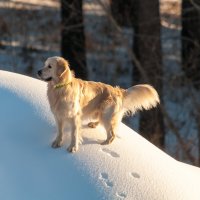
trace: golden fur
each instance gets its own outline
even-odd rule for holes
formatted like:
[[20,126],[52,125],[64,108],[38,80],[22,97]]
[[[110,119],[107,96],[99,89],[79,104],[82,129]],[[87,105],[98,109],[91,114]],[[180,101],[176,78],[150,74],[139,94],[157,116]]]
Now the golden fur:
[[110,144],[114,139],[117,126],[125,114],[129,112],[133,114],[138,110],[146,109],[147,110],[156,106],[159,101],[158,95],[155,89],[149,85],[137,85],[125,90],[121,88],[112,86],[99,82],[85,81],[74,77],[74,73],[70,70],[68,62],[64,58],[58,57],[51,57],[46,60],[44,68],[37,73],[43,80],[48,81],[48,89],[47,93],[51,109],[55,117],[58,129],[58,136],[52,144],[53,149],[61,146],[61,145],[65,123],[70,124],[72,136],[71,144],[68,149],[69,152],[77,152],[79,143],[81,123],[84,118],[94,120],[88,124],[89,127],[94,128],[100,123],[104,126],[107,133],[107,139],[101,144]]

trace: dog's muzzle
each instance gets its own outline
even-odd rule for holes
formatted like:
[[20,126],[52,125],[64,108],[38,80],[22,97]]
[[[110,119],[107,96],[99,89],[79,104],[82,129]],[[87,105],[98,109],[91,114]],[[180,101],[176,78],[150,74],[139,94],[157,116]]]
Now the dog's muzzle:
[[52,80],[52,77],[44,78],[42,76],[42,70],[39,70],[37,73],[39,77],[43,80],[48,82]]
[[52,80],[52,77],[48,77],[50,78],[47,78],[44,80],[48,82]]

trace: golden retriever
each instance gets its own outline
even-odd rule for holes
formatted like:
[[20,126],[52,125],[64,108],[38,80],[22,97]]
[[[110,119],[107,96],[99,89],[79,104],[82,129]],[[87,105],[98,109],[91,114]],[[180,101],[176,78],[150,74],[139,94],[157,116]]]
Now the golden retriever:
[[138,110],[146,109],[147,110],[156,106],[159,102],[159,97],[155,89],[151,86],[146,84],[136,85],[127,89],[123,89],[118,87],[114,87],[100,82],[86,81],[76,78],[75,79],[74,73],[70,70],[68,61],[61,57],[51,57],[46,60],[43,70],[38,71],[39,77],[43,80],[48,82],[48,87],[47,94],[51,110],[53,112],[58,128],[58,134],[55,140],[52,144],[53,149],[61,146],[64,127],[67,122],[71,128],[71,144],[68,149],[69,152],[76,152],[78,149],[80,138],[80,131],[82,119],[90,119],[91,121],[88,125],[89,127],[94,128],[100,123],[104,126],[107,134],[107,139],[101,144],[104,145],[109,144],[114,140],[117,126],[122,119],[122,117],[128,113],[134,114]]

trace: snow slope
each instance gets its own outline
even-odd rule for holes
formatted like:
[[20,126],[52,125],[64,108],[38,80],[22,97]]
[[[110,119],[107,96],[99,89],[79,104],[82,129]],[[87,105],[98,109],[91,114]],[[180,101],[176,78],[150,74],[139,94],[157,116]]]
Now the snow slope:
[[[200,200],[200,169],[195,167],[178,162],[151,144],[135,132],[123,124],[119,127],[117,139],[110,146],[102,146],[97,144],[106,137],[102,127],[95,129],[89,129],[83,124],[83,133],[84,141],[77,153],[71,154],[66,151],[66,145],[59,149],[52,149],[50,145],[56,134],[56,129],[53,117],[50,111],[46,96],[46,83],[24,76],[4,71],[0,71],[0,199],[7,200],[62,200],[66,199],[73,200],[94,200],[103,199],[112,200],[117,199],[140,200]],[[65,143],[68,144],[69,137],[66,129]]]

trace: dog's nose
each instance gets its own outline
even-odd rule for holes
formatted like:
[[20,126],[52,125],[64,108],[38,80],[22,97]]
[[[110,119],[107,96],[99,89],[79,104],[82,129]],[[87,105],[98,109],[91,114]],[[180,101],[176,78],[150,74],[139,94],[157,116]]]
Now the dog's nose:
[[42,74],[42,70],[39,70],[38,73],[39,76],[43,75]]

